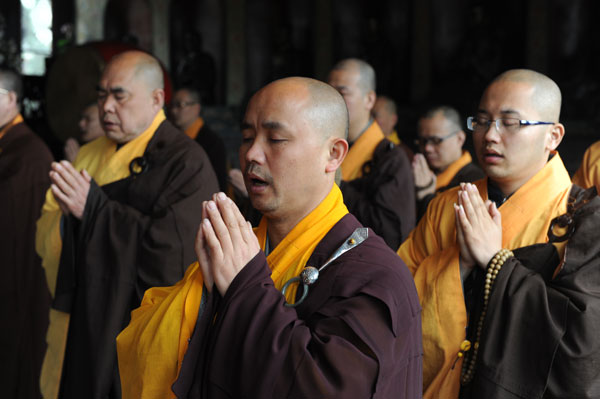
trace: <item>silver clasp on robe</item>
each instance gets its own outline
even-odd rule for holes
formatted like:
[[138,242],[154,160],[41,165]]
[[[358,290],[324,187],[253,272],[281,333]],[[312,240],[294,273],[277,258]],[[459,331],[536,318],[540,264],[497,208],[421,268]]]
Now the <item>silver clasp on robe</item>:
[[[351,249],[359,245],[368,238],[368,229],[363,227],[361,228],[357,228],[331,256],[327,260],[319,269],[313,266],[306,266],[299,275],[288,280],[283,286],[281,291],[285,301],[284,306],[289,307],[295,307],[299,305],[304,301],[308,294],[309,288],[312,285],[318,280],[319,275],[326,267],[340,256]],[[296,282],[302,284],[303,290],[302,295],[298,301],[292,304],[287,302],[285,299],[286,292],[290,285]]]

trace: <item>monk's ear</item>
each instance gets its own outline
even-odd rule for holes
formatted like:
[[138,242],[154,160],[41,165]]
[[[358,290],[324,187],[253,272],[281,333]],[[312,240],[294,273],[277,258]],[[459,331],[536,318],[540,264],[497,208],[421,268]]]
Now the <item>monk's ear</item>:
[[163,108],[165,99],[165,93],[163,89],[154,89],[152,92],[152,102],[153,106],[155,106],[159,109]]
[[460,144],[461,147],[461,149],[464,144],[466,139],[466,135],[464,131],[462,130],[460,130],[457,134],[458,140]]
[[370,90],[365,96],[365,107],[370,111],[372,110],[376,101],[376,93],[372,90]]
[[561,142],[565,134],[565,130],[564,126],[560,123],[555,123],[549,131],[546,137],[547,138],[546,145],[547,149],[551,151],[555,150]]
[[348,152],[348,142],[344,139],[337,137],[332,137],[329,147],[329,152],[326,167],[326,172],[328,173],[336,171],[340,167]]

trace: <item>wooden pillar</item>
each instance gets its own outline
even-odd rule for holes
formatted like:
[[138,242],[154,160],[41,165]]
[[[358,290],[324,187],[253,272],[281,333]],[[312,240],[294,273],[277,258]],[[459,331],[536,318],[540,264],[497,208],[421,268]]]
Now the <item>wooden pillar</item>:
[[227,73],[226,78],[226,105],[239,105],[243,100],[246,89],[246,78],[245,74],[246,68],[246,47],[245,26],[246,4],[246,0],[226,0],[226,54],[227,65],[226,69]]
[[169,25],[169,10],[170,0],[151,0],[152,22],[152,52],[154,56],[158,58],[168,71],[170,68]]

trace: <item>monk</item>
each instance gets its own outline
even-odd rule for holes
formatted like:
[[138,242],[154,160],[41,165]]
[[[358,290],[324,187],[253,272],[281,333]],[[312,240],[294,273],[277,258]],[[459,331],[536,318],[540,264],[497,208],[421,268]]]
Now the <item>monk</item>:
[[221,191],[226,191],[228,187],[227,154],[223,140],[206,123],[204,119],[201,115],[202,106],[199,92],[195,89],[187,87],[183,87],[176,90],[170,105],[170,113],[173,124],[185,132],[185,134],[202,146],[208,155],[218,180]]
[[396,129],[398,118],[397,107],[394,100],[386,96],[378,95],[376,99],[375,103],[371,112],[373,117],[381,129],[386,138],[397,146],[400,146],[406,153],[410,161],[412,161],[414,154],[412,150],[401,140]]
[[4,324],[0,331],[0,384],[3,397],[12,398],[36,399],[41,397],[38,380],[46,347],[45,336],[48,325],[48,312],[50,304],[50,297],[40,259],[35,252],[35,223],[40,214],[46,191],[50,185],[48,174],[53,157],[44,142],[26,125],[20,112],[20,104],[23,96],[21,76],[11,69],[0,68],[0,228],[1,232],[0,247],[1,260],[0,297],[0,318]]
[[[132,323],[118,336],[119,364],[123,387],[131,387],[125,398],[169,397],[171,383],[176,397],[183,398],[317,398],[419,398],[421,394],[421,338],[418,300],[410,274],[402,262],[371,229],[366,229],[348,212],[334,177],[347,152],[347,112],[342,97],[330,86],[309,78],[287,78],[270,83],[251,98],[243,120],[240,160],[251,203],[265,215],[254,233],[233,202],[222,193],[203,204],[204,219],[199,229],[196,244],[198,262],[190,267],[185,278],[176,287],[152,289],[146,293],[142,307],[133,312]],[[299,283],[297,276],[318,270],[320,275],[311,274],[310,286]]]
[[350,149],[341,169],[342,177],[341,189],[344,195],[344,200],[349,210],[364,225],[372,228],[381,235],[389,246],[395,250],[407,237],[410,231],[414,228],[416,216],[413,178],[409,160],[404,151],[386,139],[378,124],[370,114],[376,99],[375,86],[375,72],[369,64],[360,59],[344,59],[334,66],[329,75],[329,83],[342,94],[348,109],[350,123],[348,137]]
[[[97,103],[95,102],[86,106],[81,113],[78,125],[81,134],[79,138],[82,143],[87,143],[105,135],[99,117],[99,111]],[[76,158],[81,146],[80,146],[79,141],[71,137],[65,141],[64,151],[65,159],[72,163]]]
[[585,188],[594,187],[594,185],[599,193],[600,191],[600,141],[593,144],[586,150],[579,168],[574,175],[572,179],[573,183]]
[[144,291],[150,287],[173,284],[182,278],[187,267],[194,259],[193,243],[196,229],[202,218],[197,206],[218,190],[216,178],[205,152],[165,119],[162,71],[156,59],[144,52],[132,51],[115,56],[106,67],[98,85],[98,103],[102,125],[106,135],[82,147],[73,165],[66,161],[52,164],[50,175],[52,183],[38,224],[37,249],[43,260],[54,301],[48,338],[49,342],[42,378],[44,397],[56,397],[60,381],[60,398],[119,398],[121,391],[117,368],[115,337],[129,323],[130,311],[140,303]]
[[564,135],[564,126],[559,122],[561,94],[557,85],[546,76],[533,70],[509,70],[495,79],[483,93],[476,115],[468,119],[468,126],[473,132],[475,150],[487,178],[445,191],[432,200],[425,215],[398,252],[413,273],[423,309],[424,381],[424,398],[458,398],[489,398],[591,398],[600,396],[600,383],[597,365],[600,361],[600,339],[596,333],[600,320],[600,298],[598,294],[600,242],[597,238],[597,227],[600,222],[600,200],[595,195],[595,190],[587,191],[573,185],[556,149]]
[[463,149],[466,137],[458,111],[449,106],[443,105],[434,107],[425,112],[418,122],[418,135],[416,142],[419,152],[413,159],[412,164],[417,202],[418,218],[420,219],[425,212],[429,203],[436,193],[457,186],[462,182],[471,182],[484,178],[484,173],[472,160],[470,153]]

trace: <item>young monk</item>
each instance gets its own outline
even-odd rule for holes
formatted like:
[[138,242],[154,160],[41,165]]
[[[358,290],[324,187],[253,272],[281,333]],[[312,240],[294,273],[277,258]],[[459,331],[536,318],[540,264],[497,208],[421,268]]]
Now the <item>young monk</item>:
[[600,324],[600,298],[598,294],[600,242],[597,238],[600,204],[596,194],[573,185],[556,149],[564,135],[564,127],[559,121],[561,94],[557,85],[545,75],[529,70],[511,70],[500,75],[485,90],[475,116],[468,119],[468,126],[472,130],[476,153],[487,178],[440,193],[430,204],[425,215],[398,252],[413,274],[423,308],[424,382],[425,398],[467,398],[591,398],[600,395],[597,364],[600,360],[600,339],[595,332]]
[[[273,398],[302,397],[351,398],[388,397],[419,398],[421,394],[421,335],[418,299],[411,276],[402,262],[372,230],[363,228],[347,210],[339,188],[334,182],[336,172],[348,151],[347,135],[348,118],[343,99],[333,88],[321,82],[305,78],[288,78],[273,82],[254,95],[249,104],[243,121],[240,161],[252,205],[265,215],[254,234],[233,203],[221,193],[203,205],[204,219],[199,230],[196,245],[198,261],[189,268],[185,278],[173,288],[161,288],[147,292],[142,307],[134,312],[131,324],[117,339],[124,398],[169,397],[171,385],[178,398]],[[309,285],[296,281],[300,274],[306,277],[310,268],[321,269],[317,279]],[[340,255],[339,247],[349,249]]]

